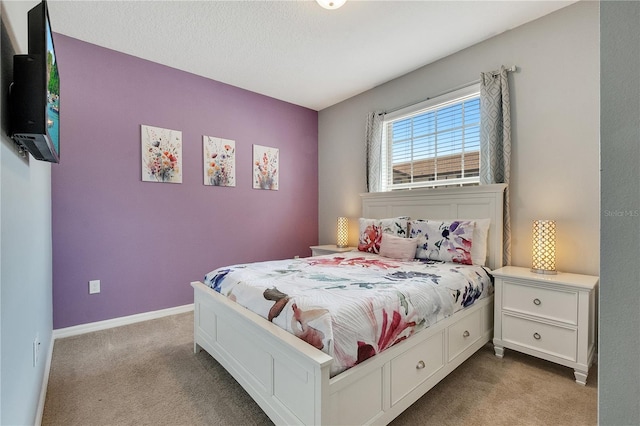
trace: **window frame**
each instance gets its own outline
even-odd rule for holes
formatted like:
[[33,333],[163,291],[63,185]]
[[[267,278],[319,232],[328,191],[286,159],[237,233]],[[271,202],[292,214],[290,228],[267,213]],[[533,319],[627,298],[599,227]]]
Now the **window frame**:
[[443,186],[452,186],[475,185],[480,183],[480,178],[477,176],[429,181],[413,182],[397,184],[393,184],[392,151],[392,145],[388,140],[388,127],[391,122],[412,116],[418,115],[429,110],[434,110],[444,107],[448,104],[454,104],[461,103],[467,100],[480,97],[480,82],[443,94],[416,104],[399,109],[385,114],[382,125],[383,130],[381,156],[381,191],[386,192],[405,189],[424,188],[433,188]]

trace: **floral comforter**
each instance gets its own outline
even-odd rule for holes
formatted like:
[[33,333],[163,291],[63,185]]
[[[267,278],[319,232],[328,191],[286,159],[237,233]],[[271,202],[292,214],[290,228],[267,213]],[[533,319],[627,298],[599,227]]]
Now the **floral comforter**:
[[355,251],[344,253],[306,258],[243,264],[216,269],[205,276],[205,284],[326,353],[334,359],[331,375],[335,375],[367,359],[476,301],[493,293],[492,278],[483,267],[432,261],[397,261],[374,254]]

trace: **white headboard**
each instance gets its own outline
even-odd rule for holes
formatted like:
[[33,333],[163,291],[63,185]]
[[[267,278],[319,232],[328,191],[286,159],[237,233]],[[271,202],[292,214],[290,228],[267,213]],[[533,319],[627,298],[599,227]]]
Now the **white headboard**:
[[466,187],[434,189],[419,189],[389,192],[366,193],[360,194],[362,199],[362,217],[371,218],[385,218],[401,216],[408,216],[412,219],[480,219],[491,218],[491,223],[488,237],[487,260],[487,266],[492,269],[502,268],[503,238],[503,198],[506,184],[492,184]]

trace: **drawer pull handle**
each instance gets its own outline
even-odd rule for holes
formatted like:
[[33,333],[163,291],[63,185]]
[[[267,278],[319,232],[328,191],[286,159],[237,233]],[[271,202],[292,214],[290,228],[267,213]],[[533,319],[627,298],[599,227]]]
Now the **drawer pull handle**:
[[416,368],[417,369],[424,369],[426,365],[425,365],[424,361],[421,360],[417,363]]
[[463,338],[466,338],[470,336],[470,335],[469,331],[465,330],[463,334]]
[[541,335],[540,334],[536,332],[536,333],[533,334],[534,339],[539,340],[541,339]]
[[533,300],[533,303],[538,306],[542,304],[541,303],[540,299],[537,298]]

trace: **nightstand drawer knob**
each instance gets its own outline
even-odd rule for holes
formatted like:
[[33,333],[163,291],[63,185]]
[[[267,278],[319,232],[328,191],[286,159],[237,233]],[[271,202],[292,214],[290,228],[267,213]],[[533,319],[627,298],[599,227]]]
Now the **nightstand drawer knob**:
[[466,338],[470,336],[470,335],[469,331],[465,330],[463,334],[463,338]]
[[533,303],[538,306],[542,304],[541,303],[540,299],[537,298],[533,300]]
[[425,362],[421,360],[417,363],[416,368],[417,369],[424,369],[425,367]]
[[536,332],[536,333],[533,334],[534,339],[539,340],[541,339],[541,335],[540,334]]

